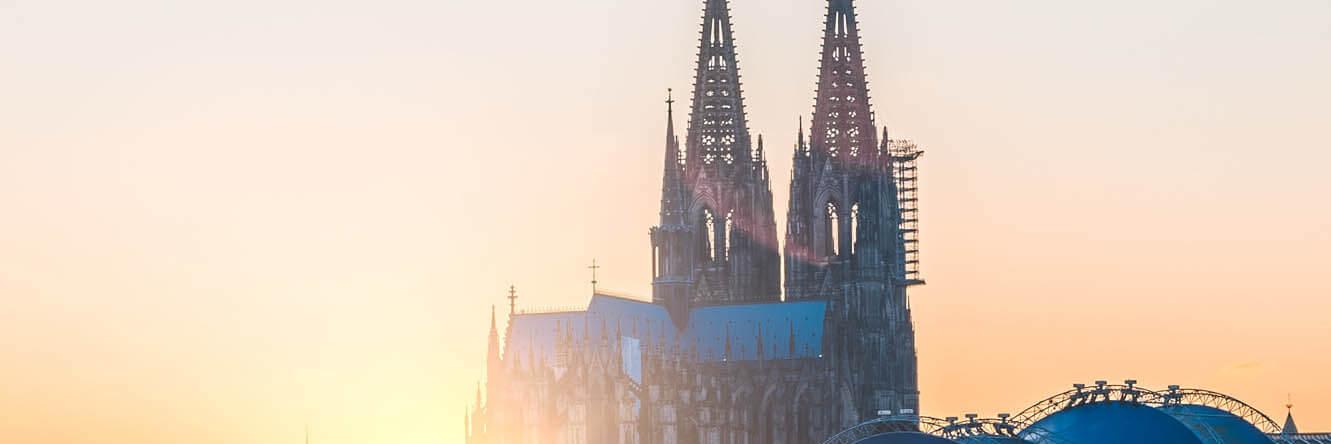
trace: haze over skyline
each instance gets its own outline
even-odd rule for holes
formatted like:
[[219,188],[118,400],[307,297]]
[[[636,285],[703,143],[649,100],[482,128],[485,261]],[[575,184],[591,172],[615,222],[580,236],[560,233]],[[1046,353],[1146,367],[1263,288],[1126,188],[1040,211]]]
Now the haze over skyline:
[[[461,441],[463,411],[482,376],[489,311],[515,283],[522,307],[584,305],[590,292],[586,265],[599,258],[601,288],[648,298],[651,266],[646,231],[657,218],[666,87],[688,100],[701,2],[505,2],[245,0],[215,4],[136,0],[116,2],[0,0],[0,6],[0,234],[0,441],[81,443],[300,442],[308,423],[316,443]],[[1313,0],[1261,4],[1233,1],[1121,2],[1107,3],[859,0],[860,19],[877,123],[922,145],[922,259],[927,285],[913,290],[924,414],[1014,412],[1077,381],[1136,379],[1149,388],[1180,384],[1226,391],[1280,418],[1290,392],[1302,430],[1331,430],[1331,285],[1325,278],[1331,243],[1328,112],[1331,101],[1331,3]],[[751,129],[766,140],[781,228],[797,119],[811,111],[823,1],[731,1]]]

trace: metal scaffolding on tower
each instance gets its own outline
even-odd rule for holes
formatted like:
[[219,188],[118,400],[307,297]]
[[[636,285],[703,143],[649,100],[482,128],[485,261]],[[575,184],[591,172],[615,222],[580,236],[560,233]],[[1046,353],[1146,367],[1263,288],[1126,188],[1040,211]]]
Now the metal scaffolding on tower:
[[920,274],[919,244],[918,171],[917,161],[923,153],[916,144],[908,140],[889,140],[889,153],[892,159],[894,176],[897,188],[897,196],[900,214],[899,227],[903,237],[903,247],[905,255],[904,273],[907,285],[916,285],[925,283]]

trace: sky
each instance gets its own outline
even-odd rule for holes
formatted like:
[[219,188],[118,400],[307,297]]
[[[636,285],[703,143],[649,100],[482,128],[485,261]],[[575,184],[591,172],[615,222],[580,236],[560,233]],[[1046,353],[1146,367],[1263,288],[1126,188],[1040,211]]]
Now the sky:
[[[647,231],[657,216],[666,88],[688,97],[701,5],[699,1],[234,0],[228,2],[0,0],[0,441],[34,443],[299,443],[308,425],[313,443],[461,443],[463,413],[482,377],[490,308],[515,284],[521,307],[579,306],[590,297],[588,263],[599,260],[601,288],[649,298],[650,261]],[[1135,379],[1148,388],[1179,384],[1233,394],[1281,420],[1289,396],[1303,430],[1331,430],[1331,283],[1326,279],[1331,250],[1331,135],[1326,132],[1331,100],[1331,3],[1322,0],[1248,1],[863,0],[857,1],[877,121],[927,150],[921,165],[923,286],[913,290],[924,414],[1015,412],[1078,381]],[[811,114],[823,4],[816,0],[732,0],[750,128],[767,142],[781,227],[798,117]]]

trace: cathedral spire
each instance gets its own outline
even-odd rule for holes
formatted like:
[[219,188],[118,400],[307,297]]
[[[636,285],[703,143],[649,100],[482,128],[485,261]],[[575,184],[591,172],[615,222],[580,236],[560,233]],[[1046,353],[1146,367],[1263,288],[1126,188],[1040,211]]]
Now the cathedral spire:
[[496,318],[495,307],[492,305],[489,334],[488,339],[488,358],[491,363],[496,363],[499,359],[499,341]]
[[799,116],[798,119],[797,144],[796,146],[797,150],[796,155],[802,155],[807,154],[807,150],[806,141],[803,122],[803,116]]
[[[486,377],[486,386],[492,396],[497,393],[500,381],[503,363],[500,353],[500,342],[497,327],[495,308],[492,304],[490,328],[488,338]],[[480,388],[478,384],[478,404],[480,397]]]
[[673,91],[668,89],[665,144],[666,148],[663,165],[663,182],[660,215],[662,225],[677,225],[683,223],[684,199],[680,173],[680,155],[677,136],[675,132],[673,114]]
[[759,134],[758,139],[757,147],[755,151],[754,159],[759,162],[766,162],[766,156],[764,147],[764,143],[762,134]]
[[[754,144],[747,127],[728,0],[705,0],[694,86],[688,125],[682,143],[668,134],[661,224],[652,229],[653,302],[666,306],[677,329],[687,327],[691,306],[780,300],[780,269],[775,219],[772,208],[770,180],[764,155]],[[672,103],[668,100],[667,119],[673,117]]]
[[873,141],[876,132],[870,107],[868,90],[853,0],[829,0],[827,10],[814,117],[812,123],[812,147],[817,156],[825,156],[835,158],[855,158],[876,154],[877,148]]
[[697,62],[690,120],[687,135],[687,166],[692,172],[705,165],[732,164],[738,162],[747,162],[751,159],[749,134],[743,104],[741,87],[729,8],[727,0],[706,0]]

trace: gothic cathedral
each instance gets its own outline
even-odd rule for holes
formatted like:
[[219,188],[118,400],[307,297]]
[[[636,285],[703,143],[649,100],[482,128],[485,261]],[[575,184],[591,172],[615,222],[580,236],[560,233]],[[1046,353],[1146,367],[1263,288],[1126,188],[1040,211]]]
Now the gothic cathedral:
[[807,139],[802,124],[794,151],[784,251],[778,241],[764,141],[749,134],[727,0],[706,0],[690,111],[683,140],[676,134],[672,100],[668,100],[659,224],[649,231],[653,269],[651,302],[596,293],[584,311],[522,312],[511,305],[503,337],[492,312],[486,383],[465,420],[467,443],[813,444],[873,416],[917,413],[919,408],[914,332],[906,289],[920,282],[916,261],[914,161],[920,154],[910,143],[890,141],[873,120],[853,0],[828,0],[815,109]]

